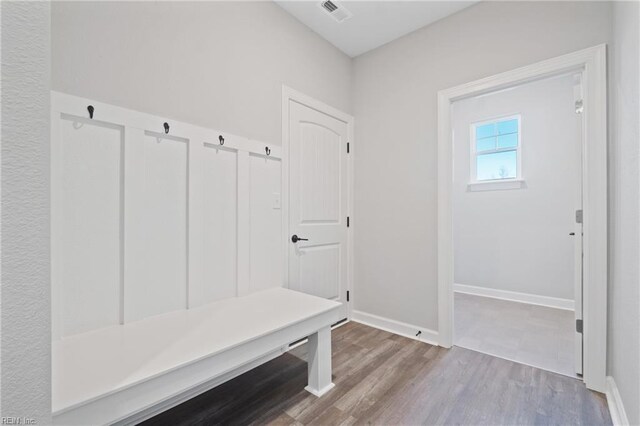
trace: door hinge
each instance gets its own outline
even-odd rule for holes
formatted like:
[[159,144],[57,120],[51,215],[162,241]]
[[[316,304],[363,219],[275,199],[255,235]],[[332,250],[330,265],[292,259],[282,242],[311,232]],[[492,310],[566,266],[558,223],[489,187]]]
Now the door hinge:
[[346,145],[347,145],[347,153],[350,153],[350,145],[348,141]]
[[347,290],[346,297],[347,302],[351,301],[350,300],[350,292],[348,291]]
[[577,114],[581,114],[582,113],[584,109],[583,100],[581,99],[575,101],[575,111]]
[[580,210],[576,210],[575,215],[575,219],[576,223],[583,223],[583,211],[581,208]]
[[350,218],[348,215],[346,222],[347,227],[351,226],[350,225]]
[[583,332],[583,320],[581,319],[577,319],[576,322],[576,332],[582,334]]

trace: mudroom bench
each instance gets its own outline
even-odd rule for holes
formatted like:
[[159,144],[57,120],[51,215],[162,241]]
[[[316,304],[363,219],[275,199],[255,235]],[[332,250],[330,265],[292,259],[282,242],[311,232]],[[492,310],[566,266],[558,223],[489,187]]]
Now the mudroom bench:
[[123,325],[113,326],[61,339],[53,343],[53,407],[54,423],[62,425],[86,424],[132,424],[161,412],[282,354],[291,342],[309,336],[308,391],[320,397],[333,387],[331,376],[331,325],[339,319],[340,303],[282,288],[274,288],[241,297],[230,298],[192,309],[173,312]]

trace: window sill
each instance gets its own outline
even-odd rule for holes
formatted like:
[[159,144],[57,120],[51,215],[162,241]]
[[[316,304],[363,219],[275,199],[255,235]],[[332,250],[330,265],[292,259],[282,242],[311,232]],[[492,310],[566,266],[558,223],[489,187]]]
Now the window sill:
[[519,189],[526,188],[526,184],[524,180],[520,179],[509,179],[511,180],[497,181],[493,181],[475,182],[467,184],[467,192],[486,191],[502,190]]

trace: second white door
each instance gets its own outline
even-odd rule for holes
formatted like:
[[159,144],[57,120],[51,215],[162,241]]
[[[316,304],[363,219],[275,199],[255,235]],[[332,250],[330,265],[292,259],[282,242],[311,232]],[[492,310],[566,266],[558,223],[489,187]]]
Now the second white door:
[[289,99],[289,233],[288,237],[289,269],[289,288],[343,303],[341,318],[347,318],[348,252],[347,248],[348,206],[347,146],[348,124],[340,119]]

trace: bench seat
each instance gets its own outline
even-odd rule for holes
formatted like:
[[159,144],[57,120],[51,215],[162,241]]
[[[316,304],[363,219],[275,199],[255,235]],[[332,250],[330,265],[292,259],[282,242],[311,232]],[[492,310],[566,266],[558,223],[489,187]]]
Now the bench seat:
[[331,370],[330,325],[339,320],[339,303],[283,288],[274,288],[249,295],[220,301],[197,308],[169,313],[127,324],[110,327],[54,341],[52,354],[53,406],[54,424],[109,424],[147,417],[181,401],[180,395],[193,396],[229,379],[282,353],[292,341],[309,336],[309,391],[319,396],[331,388]]

